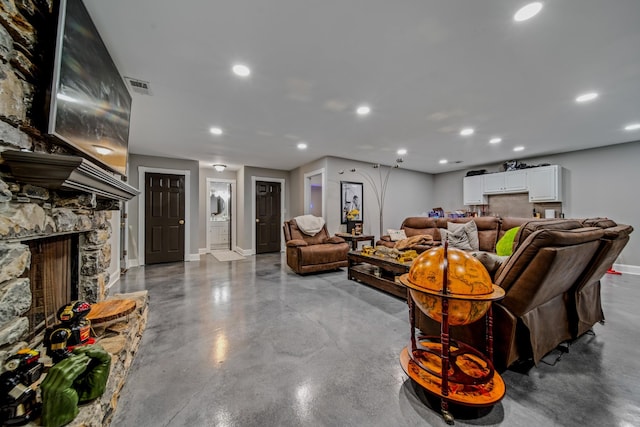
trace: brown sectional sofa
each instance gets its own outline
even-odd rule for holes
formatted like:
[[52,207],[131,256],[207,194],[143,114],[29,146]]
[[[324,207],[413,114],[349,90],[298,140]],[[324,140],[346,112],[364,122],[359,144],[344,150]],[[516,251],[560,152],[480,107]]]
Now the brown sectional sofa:
[[[481,237],[481,250],[494,252],[496,241],[511,227],[521,226],[514,240],[513,254],[503,262],[493,277],[494,283],[505,290],[505,298],[493,304],[494,346],[494,359],[497,369],[504,369],[518,361],[532,360],[537,364],[543,356],[563,342],[578,337],[604,318],[600,296],[600,279],[613,263],[628,241],[633,228],[627,225],[618,225],[613,220],[599,218],[578,220],[572,219],[537,220],[529,218],[501,218],[482,217],[474,218]],[[432,235],[435,241],[441,240],[437,228],[446,228],[446,219],[408,218],[402,223],[407,236],[424,233]],[[451,327],[451,337],[481,349],[486,348],[484,321],[465,326]],[[417,312],[416,325],[427,335],[440,335],[440,324]],[[384,238],[378,243],[388,245],[393,243]],[[455,223],[470,219],[456,219]]]
[[[416,217],[408,217],[403,222],[400,228],[404,230],[407,237],[419,235],[431,235],[436,245],[441,241],[440,228],[447,229],[447,222],[464,223],[473,220],[476,224],[478,231],[480,251],[495,252],[495,247],[500,229],[501,218],[497,217],[487,217],[465,218],[450,219],[444,218]],[[395,244],[388,235],[383,237],[375,244],[393,248]],[[430,245],[420,245],[411,248],[421,252],[432,247]]]

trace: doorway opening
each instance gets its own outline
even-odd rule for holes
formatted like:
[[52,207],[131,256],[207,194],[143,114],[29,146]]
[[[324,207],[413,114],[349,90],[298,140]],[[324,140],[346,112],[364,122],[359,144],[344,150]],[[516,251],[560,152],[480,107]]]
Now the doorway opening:
[[304,174],[304,214],[310,214],[319,217],[325,217],[325,187],[326,189],[325,181],[326,177],[324,168]]
[[207,178],[207,201],[206,205],[207,213],[206,219],[207,223],[207,236],[206,240],[208,252],[223,250],[233,250],[235,247],[235,214],[236,210],[235,201],[235,180]]

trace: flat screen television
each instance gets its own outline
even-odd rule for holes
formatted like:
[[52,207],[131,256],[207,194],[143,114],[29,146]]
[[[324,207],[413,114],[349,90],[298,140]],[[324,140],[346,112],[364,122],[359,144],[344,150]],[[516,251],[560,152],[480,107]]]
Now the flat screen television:
[[53,80],[49,108],[48,133],[81,152],[99,165],[126,177],[131,106],[132,98],[89,14],[81,0],[60,0],[53,74]]

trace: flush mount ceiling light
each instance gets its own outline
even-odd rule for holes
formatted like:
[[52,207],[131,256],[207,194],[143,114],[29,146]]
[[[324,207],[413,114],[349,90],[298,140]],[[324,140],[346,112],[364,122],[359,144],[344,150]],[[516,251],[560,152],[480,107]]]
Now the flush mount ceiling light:
[[209,131],[210,131],[211,134],[217,135],[221,135],[223,132],[221,128],[217,127],[211,127]]
[[525,21],[534,17],[540,12],[543,7],[543,2],[533,2],[526,5],[521,8],[515,13],[513,18],[515,22],[520,22]]
[[297,144],[297,148],[301,150],[303,150],[307,148],[308,146],[306,142],[301,142]]
[[448,162],[449,161],[445,159],[441,159],[440,161],[439,159],[439,164],[447,164]]
[[578,96],[577,98],[576,96],[575,102],[580,103],[588,102],[598,98],[599,94],[595,92],[590,92]]
[[632,123],[634,124],[630,124],[626,126],[625,126],[624,130],[629,131],[637,130],[640,129],[640,123]]
[[517,146],[513,148],[513,151],[517,152],[522,151],[526,148],[523,146]]
[[407,150],[405,149],[399,149],[397,152],[398,155],[405,155],[407,154]]
[[223,164],[214,164],[213,166],[216,171],[219,172],[223,172],[226,168],[227,166]]
[[362,116],[367,115],[371,112],[371,108],[367,105],[362,105],[357,107],[356,112],[357,114]]
[[97,145],[93,145],[94,148],[96,152],[102,155],[107,155],[112,153],[114,151],[110,148],[106,147]]
[[460,131],[460,135],[463,136],[469,136],[474,134],[475,130],[472,128],[464,128]]
[[251,73],[251,71],[249,67],[243,64],[237,64],[233,65],[232,70],[237,76],[244,77],[248,77]]
[[502,139],[498,137],[493,137],[495,138],[491,138],[489,141],[490,144],[497,144],[503,141],[502,140]]

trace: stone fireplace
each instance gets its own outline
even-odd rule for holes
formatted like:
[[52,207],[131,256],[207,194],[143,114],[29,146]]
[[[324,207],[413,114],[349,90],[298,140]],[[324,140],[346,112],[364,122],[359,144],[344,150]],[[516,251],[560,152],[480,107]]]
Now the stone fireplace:
[[[77,298],[94,304],[105,299],[110,276],[109,267],[119,256],[110,244],[112,234],[111,217],[119,214],[122,203],[137,195],[137,191],[113,174],[88,161],[70,148],[43,134],[46,121],[45,107],[49,89],[53,46],[52,35],[56,25],[53,0],[2,0],[0,4],[0,373],[7,357],[26,347],[36,347],[41,343],[45,328],[56,322],[55,315],[60,306]],[[100,325],[93,330],[105,333],[107,338],[100,342],[112,356],[111,374],[105,395],[89,408],[83,409],[73,425],[103,425],[108,424],[146,322],[147,310],[146,292],[130,297],[136,301],[136,310],[125,319]]]

